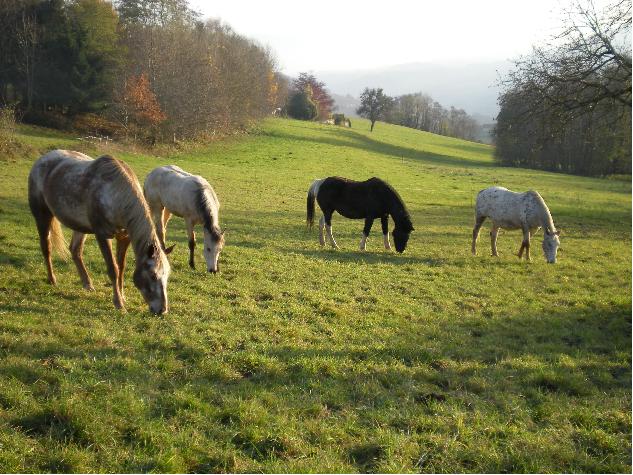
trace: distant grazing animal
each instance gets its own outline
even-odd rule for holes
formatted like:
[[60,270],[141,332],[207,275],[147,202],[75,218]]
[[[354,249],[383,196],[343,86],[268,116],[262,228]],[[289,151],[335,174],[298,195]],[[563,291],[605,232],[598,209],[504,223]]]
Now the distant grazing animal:
[[[95,160],[79,152],[56,150],[46,154],[36,161],[31,170],[28,181],[28,195],[30,208],[35,218],[40,239],[40,246],[46,262],[49,282],[54,285],[56,281],[51,262],[51,243],[56,249],[65,251],[60,222],[73,230],[70,250],[84,288],[88,290],[94,290],[91,280],[84,265],[82,255],[86,234],[95,234],[96,238],[105,261],[114,292],[114,306],[124,310],[123,279],[127,249],[131,242],[136,258],[136,265],[133,280],[153,313],[162,314],[168,312],[167,283],[170,272],[170,266],[158,240],[138,179],[128,165],[121,161],[106,155]],[[113,256],[111,241],[113,237],[117,240],[116,263]]]
[[158,237],[164,248],[167,223],[172,214],[184,218],[189,239],[189,247],[190,253],[189,264],[191,268],[195,268],[194,258],[195,240],[194,225],[203,223],[204,241],[204,255],[209,272],[216,273],[219,268],[218,261],[219,255],[224,245],[224,233],[219,226],[219,213],[220,203],[211,185],[203,177],[193,175],[173,165],[153,169],[146,178],[144,185],[144,192],[152,214],[157,230]]
[[472,253],[476,256],[476,243],[481,226],[487,217],[492,220],[491,241],[492,256],[498,256],[496,245],[497,236],[499,228],[510,229],[523,229],[523,241],[517,257],[521,258],[524,250],[526,259],[530,261],[530,238],[542,226],[544,230],[544,238],[542,246],[547,263],[556,263],[557,250],[560,244],[559,238],[560,232],[556,230],[550,211],[539,193],[535,191],[520,193],[512,192],[505,188],[495,186],[483,190],[477,195],[472,243]]
[[332,247],[338,248],[332,234],[331,223],[333,212],[336,211],[344,217],[352,219],[366,219],[360,244],[360,250],[366,250],[366,241],[372,226],[374,219],[380,218],[382,226],[384,245],[386,249],[390,250],[388,226],[388,217],[391,216],[395,223],[393,234],[396,251],[401,253],[405,250],[410,234],[414,229],[408,212],[402,200],[398,194],[389,184],[378,178],[371,178],[363,182],[355,181],[339,177],[328,178],[315,180],[309,188],[307,198],[307,223],[311,228],[314,223],[315,199],[324,213],[319,222],[319,239],[321,246],[325,245],[324,230],[326,230]]

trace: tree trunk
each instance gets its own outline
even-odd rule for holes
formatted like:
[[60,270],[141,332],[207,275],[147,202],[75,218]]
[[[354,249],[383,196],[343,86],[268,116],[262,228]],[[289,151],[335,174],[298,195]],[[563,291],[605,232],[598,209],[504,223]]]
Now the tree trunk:
[[374,124],[375,124],[375,120],[372,120],[371,123],[370,132],[373,132]]

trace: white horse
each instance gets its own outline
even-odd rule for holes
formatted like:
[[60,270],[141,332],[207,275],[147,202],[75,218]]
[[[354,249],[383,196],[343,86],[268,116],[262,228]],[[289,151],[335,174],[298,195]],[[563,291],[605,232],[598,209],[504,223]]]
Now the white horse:
[[492,256],[498,256],[496,245],[497,236],[499,228],[510,229],[523,229],[523,241],[517,257],[521,258],[524,250],[526,259],[530,261],[530,238],[542,226],[544,230],[544,237],[542,246],[547,263],[556,263],[557,250],[560,245],[559,236],[561,232],[556,230],[550,211],[539,193],[535,191],[529,191],[522,193],[516,193],[502,187],[490,187],[479,192],[477,196],[475,214],[475,225],[473,230],[472,253],[476,256],[476,243],[481,226],[487,217],[492,220],[491,239]]
[[190,255],[189,264],[191,268],[195,268],[194,258],[195,240],[194,225],[202,223],[204,235],[204,255],[209,272],[215,273],[219,270],[218,261],[219,255],[224,245],[224,233],[219,226],[219,212],[220,204],[214,190],[204,178],[188,173],[176,166],[171,165],[154,169],[147,176],[144,185],[144,193],[157,229],[157,234],[163,248],[165,247],[165,235],[167,223],[172,214],[184,218],[188,235]]

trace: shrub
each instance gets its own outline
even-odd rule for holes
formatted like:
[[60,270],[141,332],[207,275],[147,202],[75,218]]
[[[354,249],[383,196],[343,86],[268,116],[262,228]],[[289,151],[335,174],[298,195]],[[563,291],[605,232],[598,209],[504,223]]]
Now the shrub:
[[0,137],[8,137],[12,136],[15,132],[16,123],[15,116],[15,112],[13,108],[9,107],[2,107],[0,110]]
[[24,123],[63,130],[68,130],[72,127],[69,118],[58,112],[48,111],[31,110],[24,113],[23,120]]
[[112,137],[112,136],[121,135],[124,133],[124,128],[117,123],[95,114],[89,113],[86,114],[82,114],[75,117],[72,124],[73,129],[83,133],[102,135]]
[[16,129],[15,110],[11,107],[0,107],[0,159],[3,160],[11,159],[17,156],[23,155],[25,151],[25,147],[16,139],[15,135]]
[[293,95],[290,98],[288,106],[288,115],[293,118],[303,120],[313,120],[317,115],[318,111],[315,103],[311,100],[306,92],[298,92]]

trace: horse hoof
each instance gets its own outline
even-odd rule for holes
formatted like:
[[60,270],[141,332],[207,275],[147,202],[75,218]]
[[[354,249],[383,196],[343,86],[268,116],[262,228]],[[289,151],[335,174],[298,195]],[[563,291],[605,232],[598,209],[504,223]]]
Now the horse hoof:
[[86,291],[93,292],[95,291],[95,288],[90,284],[86,284],[88,285],[84,285],[83,287]]

